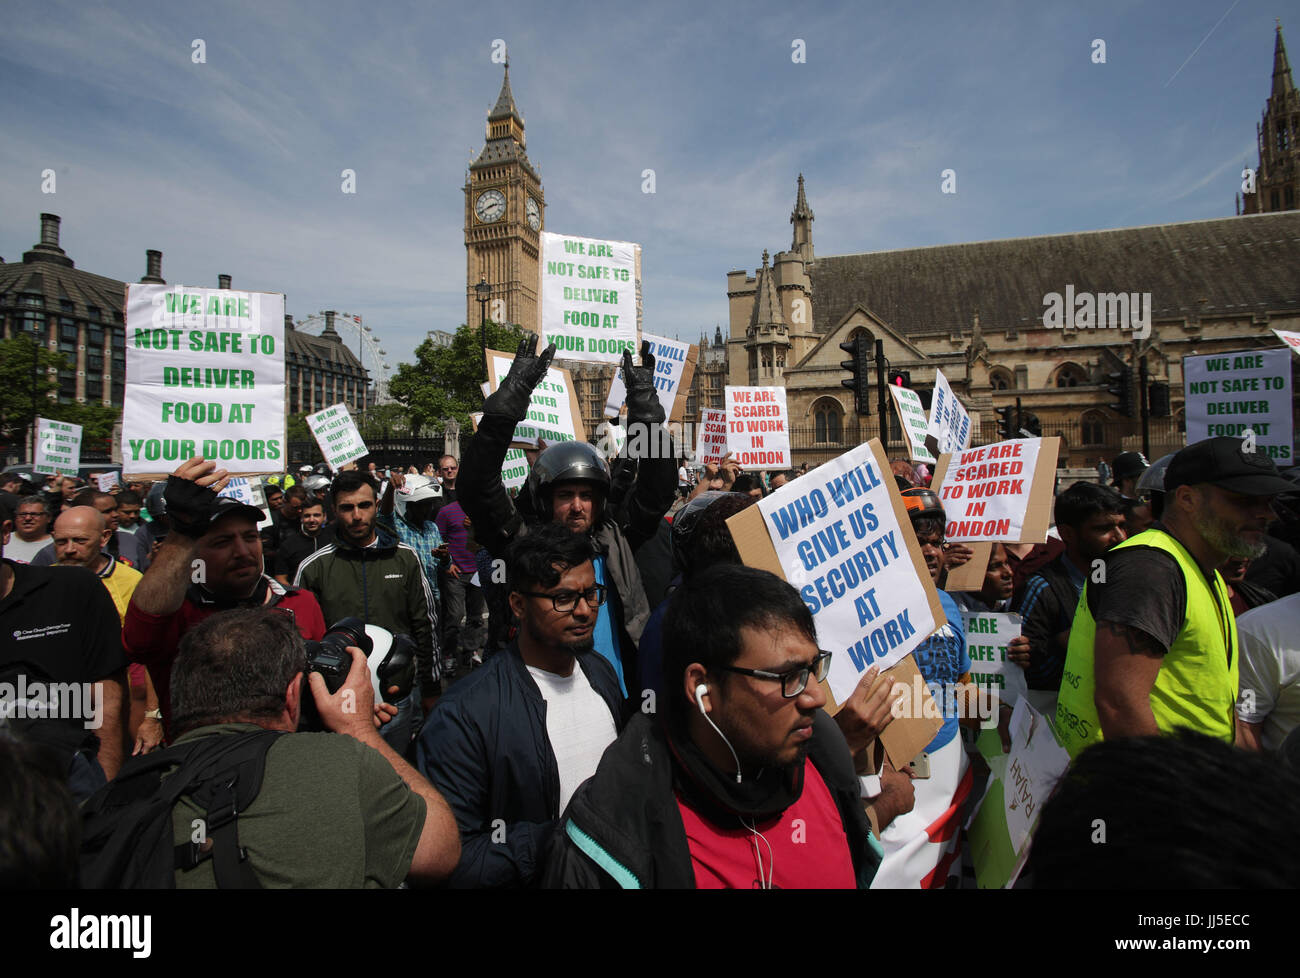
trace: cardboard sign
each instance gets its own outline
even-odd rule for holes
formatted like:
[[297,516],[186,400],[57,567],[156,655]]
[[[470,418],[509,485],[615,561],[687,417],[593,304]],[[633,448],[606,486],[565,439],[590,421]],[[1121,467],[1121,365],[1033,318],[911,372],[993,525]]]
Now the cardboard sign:
[[626,348],[637,354],[637,245],[629,242],[592,239],[544,231],[540,233],[541,254],[539,264],[542,346],[555,343],[558,358],[600,362],[619,362]]
[[915,462],[935,463],[936,459],[925,445],[925,440],[929,427],[922,404],[916,392],[892,383],[889,387],[895,410],[898,415],[910,459]]
[[1186,437],[1188,445],[1216,436],[1244,437],[1247,430],[1254,432],[1254,450],[1268,454],[1281,469],[1293,464],[1293,444],[1291,358],[1286,350],[1266,350],[1183,357],[1186,406]]
[[[536,447],[540,438],[549,445],[564,441],[586,441],[586,436],[575,390],[569,371],[551,366],[543,379],[534,389],[526,417],[517,424],[512,441],[516,447]],[[489,375],[492,391],[496,390],[507,375],[515,357],[511,354],[489,349],[488,354],[490,368]]]
[[963,611],[968,651],[971,662],[971,678],[973,682],[997,693],[1000,702],[1013,706],[1027,693],[1025,670],[1007,659],[1007,647],[1010,641],[1021,634],[1022,620],[1018,614],[1007,613]]
[[1290,347],[1297,356],[1300,356],[1300,333],[1274,329],[1273,331],[1283,343]]
[[107,492],[120,485],[119,474],[116,470],[107,473],[97,474],[95,478],[101,492]]
[[36,440],[33,473],[77,477],[79,468],[82,426],[70,423],[36,417]]
[[701,408],[697,433],[697,441],[694,460],[702,464],[719,463],[725,455],[727,450],[727,440],[726,411],[722,409]]
[[1015,439],[941,456],[931,485],[938,493],[948,521],[945,536],[947,542],[986,541],[1044,543],[1049,524],[1059,440],[1054,436],[1047,438]]
[[[655,380],[656,392],[668,420],[680,422],[685,413],[687,395],[697,362],[698,350],[696,346],[674,340],[642,333],[642,341],[651,343],[651,352],[655,360]],[[605,415],[611,417],[619,415],[625,404],[626,392],[621,369],[615,371],[605,407]]]
[[938,454],[960,451],[969,446],[972,432],[970,416],[953,391],[942,371],[936,369],[936,377],[932,395],[932,403],[928,431],[938,440]]
[[787,469],[791,468],[786,391],[784,387],[757,387],[725,386],[725,397],[727,436],[727,449],[742,468],[751,470],[766,469]]
[[218,493],[218,497],[231,497],[247,505],[253,506],[262,511],[263,517],[258,524],[258,529],[264,529],[273,525],[273,520],[270,514],[270,508],[267,504],[263,487],[260,481],[241,477],[232,477],[225,488]]
[[879,441],[874,439],[782,487],[762,501],[727,520],[744,564],[775,572],[798,590],[815,618],[820,646],[834,653],[827,681],[830,713],[854,692],[863,674],[874,665],[910,690],[921,690],[923,707],[909,716],[892,721],[880,737],[895,767],[908,763],[933,737],[943,722],[923,706],[931,697],[909,653],[947,620],[928,573]]
[[285,418],[284,297],[278,294],[149,284],[129,284],[126,302],[126,378],[121,441],[123,468],[129,478],[163,479],[182,462],[199,454],[237,475],[283,472],[286,464]]
[[308,414],[306,420],[327,462],[336,474],[341,467],[366,455],[368,451],[346,405],[340,402],[319,412]]
[[972,552],[971,558],[962,564],[949,568],[944,583],[944,589],[949,592],[960,591],[981,591],[991,556],[993,544],[989,542],[974,542],[965,544]]
[[1020,699],[1011,718],[1011,753],[998,758],[996,764],[991,763],[994,774],[967,831],[979,888],[1000,888],[1012,886],[1022,870],[1028,857],[1030,838],[1040,816],[1041,807],[1069,766],[1068,755],[1055,739],[1050,723],[1029,704],[1027,699]]

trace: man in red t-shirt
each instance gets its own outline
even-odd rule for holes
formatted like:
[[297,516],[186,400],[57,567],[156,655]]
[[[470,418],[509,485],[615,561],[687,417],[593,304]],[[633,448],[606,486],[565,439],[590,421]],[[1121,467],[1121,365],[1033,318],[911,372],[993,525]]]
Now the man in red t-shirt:
[[847,744],[837,725],[823,710],[827,697],[818,684],[829,668],[829,653],[819,650],[811,614],[795,589],[771,573],[743,566],[721,565],[707,571],[673,594],[664,622],[665,687],[658,717],[647,703],[605,753],[594,776],[578,788],[551,839],[543,886],[609,888],[860,888],[869,885],[879,861],[861,798],[876,793],[859,782]]
[[320,606],[312,592],[285,587],[264,572],[261,539],[256,525],[265,517],[261,510],[217,494],[228,482],[228,472],[198,456],[182,464],[169,479],[164,497],[170,530],[133,594],[123,624],[123,643],[131,660],[146,665],[158,695],[161,717],[169,740],[171,715],[170,675],[182,635],[214,613],[238,607],[272,606],[291,614],[304,640],[319,640],[326,630]]

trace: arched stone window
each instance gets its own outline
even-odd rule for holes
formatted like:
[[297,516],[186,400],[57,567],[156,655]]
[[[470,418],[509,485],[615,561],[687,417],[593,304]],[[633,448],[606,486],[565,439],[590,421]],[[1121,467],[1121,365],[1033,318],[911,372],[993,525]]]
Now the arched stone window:
[[815,426],[815,442],[819,444],[835,444],[843,440],[843,408],[836,399],[828,397],[823,397],[813,404],[811,412],[814,416]]
[[1104,416],[1097,411],[1089,411],[1084,413],[1081,420],[1081,440],[1083,445],[1088,446],[1105,445],[1105,437]]
[[1082,367],[1073,363],[1067,363],[1062,365],[1057,369],[1054,384],[1056,388],[1066,388],[1082,386],[1089,383],[1087,374]]
[[991,386],[993,390],[1008,390],[1014,387],[1013,376],[1010,371],[1002,367],[998,367],[991,370],[989,377]]

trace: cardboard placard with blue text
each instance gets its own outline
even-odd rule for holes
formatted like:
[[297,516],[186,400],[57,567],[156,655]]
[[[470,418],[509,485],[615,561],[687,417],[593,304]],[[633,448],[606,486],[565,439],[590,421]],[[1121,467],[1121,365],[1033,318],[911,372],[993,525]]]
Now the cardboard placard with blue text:
[[[865,672],[873,666],[910,689],[919,673],[909,653],[947,621],[879,440],[874,439],[796,479],[727,521],[744,564],[777,573],[797,589],[814,618],[820,647],[833,652],[827,686],[834,705],[851,697]],[[920,709],[893,721],[880,736],[894,764],[907,764],[937,731],[942,721]],[[930,691],[918,680],[925,699]]]
[[[682,421],[687,405],[687,393],[693,378],[698,356],[697,346],[643,332],[641,340],[650,344],[655,368],[654,380],[657,396],[669,421]],[[614,372],[605,408],[605,417],[616,417],[625,410],[626,390],[621,367]]]
[[[536,447],[540,439],[549,445],[564,441],[586,441],[586,435],[572,378],[567,370],[550,365],[545,376],[534,388],[525,419],[517,424],[511,443],[517,447]],[[489,380],[492,392],[496,391],[509,372],[515,356],[500,351],[487,350],[490,367]]]
[[1059,443],[1059,438],[1053,437],[1014,439],[941,456],[932,480],[932,488],[938,493],[947,521],[945,542],[983,541],[1011,543],[1044,543],[1049,529]]

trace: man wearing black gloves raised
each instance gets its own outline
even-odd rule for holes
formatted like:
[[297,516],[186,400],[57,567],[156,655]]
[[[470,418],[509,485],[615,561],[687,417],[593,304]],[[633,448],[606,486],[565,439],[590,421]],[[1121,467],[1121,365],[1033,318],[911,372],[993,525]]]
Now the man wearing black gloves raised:
[[[640,545],[654,536],[660,520],[674,500],[676,484],[676,450],[663,425],[666,416],[654,388],[654,358],[643,343],[640,367],[634,366],[630,351],[625,352],[622,368],[628,403],[626,457],[615,461],[619,477],[611,479],[610,469],[600,452],[587,443],[565,442],[548,447],[535,461],[526,490],[537,520],[559,523],[590,537],[597,553],[594,563],[597,583],[608,589],[608,600],[600,607],[594,635],[595,649],[613,665],[623,695],[627,695],[629,678],[635,680],[634,656],[651,611],[633,554]],[[457,485],[459,501],[474,526],[476,538],[494,557],[502,558],[510,541],[525,531],[525,520],[504,488],[500,472],[516,425],[526,417],[533,389],[545,376],[555,351],[554,344],[536,356],[537,335],[521,341],[507,378],[484,402],[482,422],[465,452]]]

